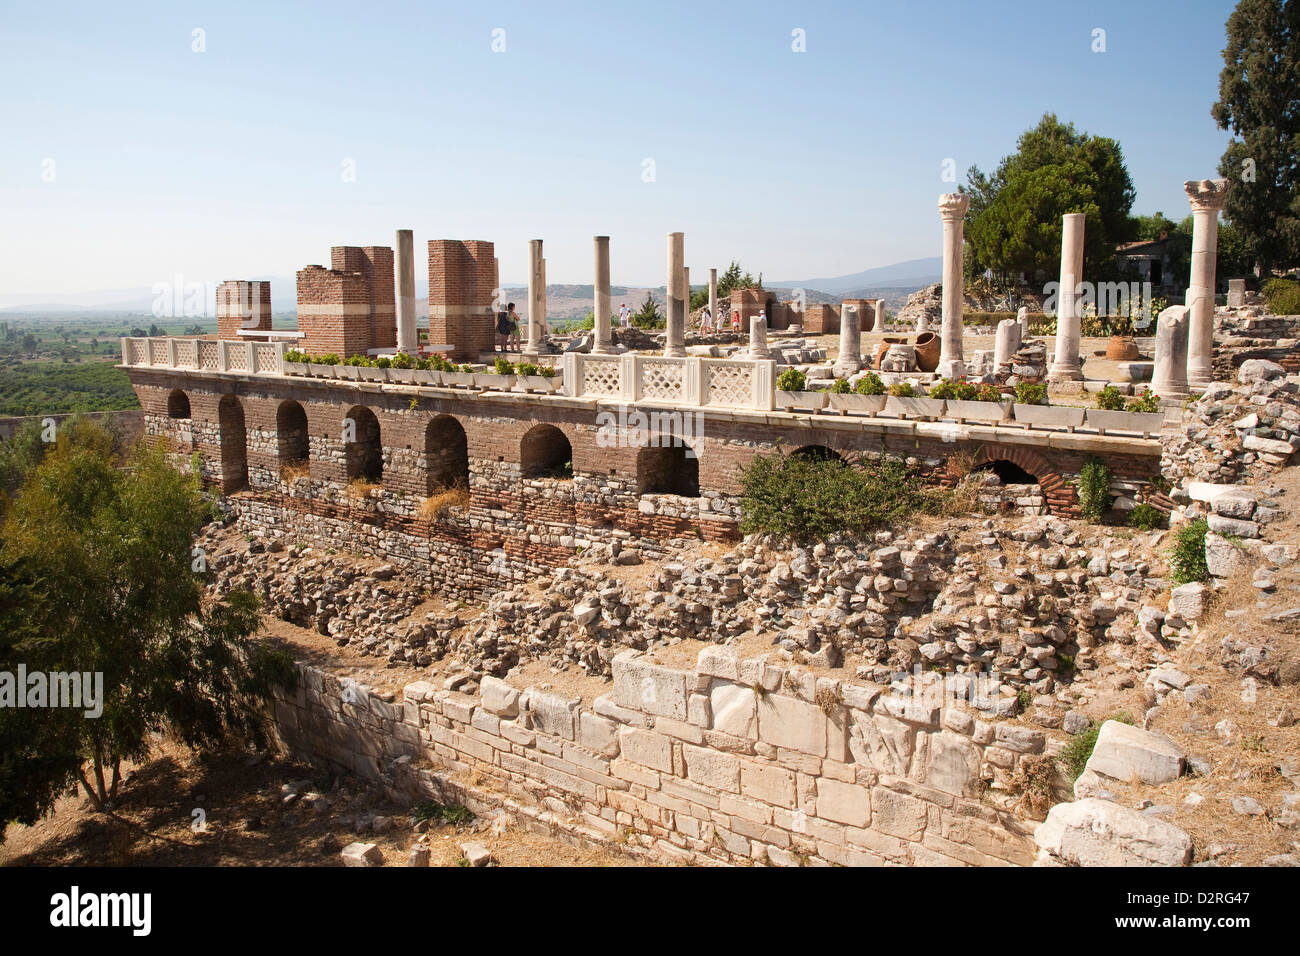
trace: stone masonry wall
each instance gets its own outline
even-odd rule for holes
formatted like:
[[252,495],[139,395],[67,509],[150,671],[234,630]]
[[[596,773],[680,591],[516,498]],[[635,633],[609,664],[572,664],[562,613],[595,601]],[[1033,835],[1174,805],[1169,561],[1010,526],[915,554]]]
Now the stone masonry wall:
[[740,659],[734,649],[709,645],[692,671],[664,667],[628,651],[614,659],[612,692],[589,706],[533,687],[521,690],[486,676],[474,697],[419,681],[406,685],[402,700],[373,696],[367,688],[302,664],[300,689],[276,699],[273,710],[281,741],[295,756],[382,784],[391,798],[408,801],[457,798],[479,813],[502,807],[528,827],[578,842],[599,843],[682,861],[723,864],[828,865],[1029,865],[1036,855],[1029,822],[1013,813],[1009,796],[991,794],[987,787],[1045,751],[1044,734],[1008,721],[986,722],[964,708],[905,696],[881,685],[845,684],[769,664],[764,658]]

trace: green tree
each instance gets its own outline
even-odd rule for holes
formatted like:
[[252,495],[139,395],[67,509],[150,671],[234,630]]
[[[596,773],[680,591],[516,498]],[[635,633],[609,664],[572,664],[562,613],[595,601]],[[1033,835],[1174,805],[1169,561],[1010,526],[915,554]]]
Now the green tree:
[[646,298],[639,310],[630,317],[631,324],[641,329],[655,329],[664,327],[666,323],[665,317],[661,314],[651,294],[647,292]]
[[[1136,194],[1117,140],[1078,132],[1072,123],[1062,124],[1053,113],[1046,113],[1036,127],[1025,132],[1018,140],[1016,152],[1004,158],[990,177],[974,166],[967,173],[966,191],[972,195],[968,218],[972,233],[971,244],[977,273],[987,268],[1004,275],[1022,269],[1018,263],[1031,260],[1047,263],[1059,257],[1061,234],[1060,214],[1083,211],[1089,215],[1085,237],[1085,273],[1099,277],[1113,273],[1113,246],[1132,237],[1135,229],[1129,214]],[[1031,212],[1036,203],[1043,215],[1055,215],[1049,229],[1034,229],[1031,224],[1008,216],[1023,217]],[[1018,193],[1010,203],[998,203],[1001,192],[1014,185]],[[1021,248],[1019,240],[1007,246],[1006,237],[1014,234],[1029,242],[1031,250]],[[1025,179],[1026,174],[1053,167],[1058,172]],[[978,231],[976,225],[988,215],[995,220]],[[1058,190],[1058,197],[1037,196],[1044,189]],[[1087,190],[1080,189],[1080,177],[1086,182]],[[1006,259],[1006,251],[1013,252],[1013,260]]]
[[[62,431],[57,444],[29,474],[5,516],[0,557],[0,626],[0,670],[57,671],[102,674],[102,715],[91,718],[72,708],[0,709],[0,827],[12,820],[31,823],[62,793],[79,784],[98,810],[116,798],[122,761],[146,757],[151,733],[167,731],[189,747],[209,747],[228,739],[261,740],[266,699],[274,683],[293,687],[296,675],[286,654],[249,640],[258,625],[257,601],[250,593],[234,592],[223,602],[204,598],[203,577],[192,565],[194,536],[211,511],[194,479],[170,467],[161,448],[142,446],[124,463],[113,459],[111,435],[91,422],[80,429]],[[31,733],[40,750],[22,743]]]
[[1220,162],[1219,173],[1231,183],[1224,212],[1238,229],[1262,273],[1300,262],[1300,101],[1297,96],[1297,77],[1300,73],[1300,0],[1241,0],[1226,23],[1227,43],[1223,52],[1224,68],[1220,75],[1219,98],[1210,111],[1217,124],[1234,135]]
[[718,281],[718,297],[728,296],[733,289],[740,289],[753,288],[761,286],[761,273],[757,280],[749,273],[743,271],[739,263],[733,260]]

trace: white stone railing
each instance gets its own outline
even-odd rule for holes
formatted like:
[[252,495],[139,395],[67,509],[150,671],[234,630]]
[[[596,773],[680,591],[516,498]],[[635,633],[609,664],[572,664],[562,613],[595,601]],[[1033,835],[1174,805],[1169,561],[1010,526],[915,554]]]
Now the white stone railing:
[[627,353],[620,355],[597,355],[566,352],[563,357],[563,375],[566,393],[572,397],[605,398],[626,402],[646,401],[677,405],[740,408],[769,411],[773,409],[776,362],[767,360],[672,357]]
[[263,342],[166,337],[136,338],[122,337],[122,365],[129,367],[142,367],[268,375],[284,375],[284,354],[292,345],[285,342]]

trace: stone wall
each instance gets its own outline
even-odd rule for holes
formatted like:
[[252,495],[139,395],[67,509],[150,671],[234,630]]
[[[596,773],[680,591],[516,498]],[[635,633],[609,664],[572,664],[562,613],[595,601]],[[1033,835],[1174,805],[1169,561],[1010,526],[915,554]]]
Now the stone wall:
[[422,680],[407,685],[400,700],[301,664],[301,687],[276,699],[273,710],[281,741],[297,757],[382,784],[390,797],[405,801],[458,799],[479,813],[501,806],[531,829],[677,860],[724,864],[827,865],[1029,865],[1035,856],[1031,822],[1016,816],[1009,795],[990,792],[1045,749],[1044,733],[1007,721],[988,722],[961,706],[945,706],[877,685],[847,684],[772,665],[763,658],[740,659],[730,647],[709,646],[693,671],[664,667],[629,651],[615,658],[612,691],[591,704],[485,677],[475,696],[436,687]]

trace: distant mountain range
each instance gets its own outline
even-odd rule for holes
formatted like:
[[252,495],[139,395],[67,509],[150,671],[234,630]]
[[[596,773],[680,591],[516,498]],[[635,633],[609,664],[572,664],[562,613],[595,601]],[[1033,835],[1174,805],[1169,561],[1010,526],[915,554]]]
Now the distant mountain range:
[[[764,286],[771,289],[804,289],[808,302],[831,302],[850,297],[884,298],[891,309],[909,293],[939,280],[941,267],[938,257],[908,261],[844,276],[784,281],[765,281]],[[0,294],[0,315],[104,313],[151,315],[157,296],[151,288],[142,287],[70,294],[52,301],[39,295]],[[593,286],[556,284],[547,287],[548,318],[581,318],[591,306]],[[296,278],[263,276],[254,278],[271,281],[273,314],[292,314],[296,312]],[[664,299],[664,288],[614,286],[610,291],[615,312],[622,301],[635,310],[643,301],[648,290],[660,304]],[[506,296],[514,301],[520,314],[526,314],[526,287],[522,285],[505,286]],[[428,312],[428,282],[416,280],[417,311],[424,317]],[[209,317],[215,303],[215,282],[201,297]]]

